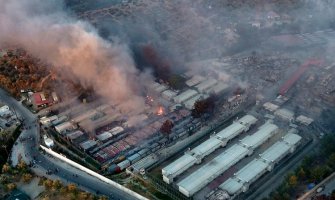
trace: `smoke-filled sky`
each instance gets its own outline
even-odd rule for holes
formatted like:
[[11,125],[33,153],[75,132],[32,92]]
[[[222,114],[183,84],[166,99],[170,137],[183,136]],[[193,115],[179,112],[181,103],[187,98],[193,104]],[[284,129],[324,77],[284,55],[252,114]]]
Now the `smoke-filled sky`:
[[134,107],[143,107],[144,101],[140,97],[141,89],[151,82],[151,77],[149,73],[139,72],[136,68],[127,46],[119,43],[110,43],[99,37],[94,28],[87,23],[76,19],[68,15],[64,10],[63,5],[56,0],[0,0],[0,47],[5,44],[21,46],[30,53],[53,66],[58,68],[61,73],[70,74],[74,74],[73,78],[79,80],[83,86],[92,86],[98,94],[107,98],[115,103],[127,101]]

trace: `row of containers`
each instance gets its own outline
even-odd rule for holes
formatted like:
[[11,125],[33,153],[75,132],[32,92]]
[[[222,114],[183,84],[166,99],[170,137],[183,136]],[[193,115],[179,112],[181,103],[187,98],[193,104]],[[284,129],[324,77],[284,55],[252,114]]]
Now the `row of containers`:
[[[177,134],[179,133],[172,134],[168,137],[164,137],[160,136],[152,138],[152,139],[139,147],[137,147],[127,152],[125,155],[118,159],[112,164],[107,169],[109,173],[117,173],[125,169],[138,161],[148,155],[155,152],[166,145],[166,144],[171,142],[171,140],[173,141],[177,138],[184,137],[184,131],[180,133],[179,137]],[[197,131],[201,126],[201,125],[197,120],[193,123],[191,122],[193,125],[192,130],[188,131],[188,133],[191,133]]]

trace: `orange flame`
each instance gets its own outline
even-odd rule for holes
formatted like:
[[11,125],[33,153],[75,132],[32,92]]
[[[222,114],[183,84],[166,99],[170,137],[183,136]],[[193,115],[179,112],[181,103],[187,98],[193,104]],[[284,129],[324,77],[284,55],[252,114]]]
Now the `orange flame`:
[[157,115],[161,116],[162,115],[164,114],[164,108],[161,106],[160,106],[157,111]]

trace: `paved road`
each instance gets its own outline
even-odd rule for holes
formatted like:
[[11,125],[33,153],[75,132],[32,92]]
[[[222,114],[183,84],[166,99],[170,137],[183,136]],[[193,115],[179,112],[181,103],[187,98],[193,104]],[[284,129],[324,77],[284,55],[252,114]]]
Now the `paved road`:
[[[44,176],[55,179],[60,179],[64,183],[73,183],[77,184],[80,188],[84,189],[90,192],[96,192],[107,196],[111,199],[133,200],[135,198],[129,194],[92,176],[85,173],[76,168],[72,167],[65,163],[61,162],[42,153],[38,150],[39,142],[39,138],[40,128],[37,122],[37,117],[33,114],[20,103],[13,98],[6,92],[0,88],[0,100],[12,108],[14,108],[19,118],[23,119],[24,126],[28,128],[24,130],[20,136],[24,138],[33,138],[27,140],[23,142],[18,142],[18,144],[14,146],[12,151],[13,155],[12,159],[14,165],[17,159],[18,154],[21,154],[22,158],[27,162],[34,160],[36,161],[36,168],[31,168],[37,175]],[[57,168],[60,170],[55,174],[50,176],[46,175],[46,170],[54,170]],[[77,178],[74,174],[78,174]]]

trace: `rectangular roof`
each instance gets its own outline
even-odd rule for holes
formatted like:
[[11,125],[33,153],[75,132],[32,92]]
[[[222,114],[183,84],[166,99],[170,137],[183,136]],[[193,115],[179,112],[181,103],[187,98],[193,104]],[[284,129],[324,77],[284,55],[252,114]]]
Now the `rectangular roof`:
[[162,169],[162,174],[168,177],[172,177],[173,178],[175,177],[184,171],[183,169],[188,166],[191,165],[192,165],[196,162],[196,158],[192,156],[189,154],[184,154],[183,156],[171,163],[167,166]]
[[197,101],[202,98],[204,99],[208,97],[208,95],[199,94],[195,96],[184,102],[185,107],[189,109],[192,109],[196,101]]
[[215,85],[209,90],[208,91],[207,93],[211,93],[212,92],[216,94],[218,94],[222,92],[228,88],[229,87],[228,84],[221,82],[220,82]]
[[186,85],[190,87],[191,87],[199,83],[204,80],[206,79],[204,77],[199,75],[196,75],[194,76],[190,79],[185,82]]
[[86,150],[96,145],[98,143],[96,141],[92,140],[87,140],[87,141],[80,143],[80,146],[85,150]]
[[243,132],[246,127],[243,125],[237,122],[234,122],[234,123],[222,130],[218,133],[215,135],[222,140],[228,140]]
[[247,114],[249,115],[246,115],[239,119],[238,122],[244,125],[251,125],[256,123],[257,122],[257,118],[254,117],[254,116]]
[[68,129],[73,129],[74,126],[73,125],[71,122],[66,121],[66,122],[60,124],[56,126],[55,127],[56,131],[60,133]]
[[114,135],[112,133],[108,132],[103,132],[103,133],[96,136],[100,141],[104,141],[112,137]]
[[243,144],[249,147],[256,148],[264,142],[274,134],[274,132],[279,128],[275,125],[270,123],[265,123],[267,124],[262,125],[260,129],[255,133],[251,135],[247,136],[240,141]]
[[218,187],[223,190],[228,192],[229,195],[233,195],[239,192],[243,187],[243,183],[238,180],[234,178],[230,178],[227,180]]
[[293,146],[297,144],[302,138],[302,137],[296,134],[290,133],[286,134],[283,138],[283,141],[287,143],[288,145]]
[[252,182],[255,178],[266,172],[266,168],[268,167],[268,164],[258,159],[254,159],[254,160],[250,162],[236,173],[236,178],[246,183]]
[[194,156],[200,156],[202,158],[205,156],[203,155],[207,155],[214,151],[218,148],[219,148],[222,142],[222,141],[218,139],[216,137],[212,137],[210,138],[193,149],[190,151],[196,155]]
[[181,192],[187,196],[191,196],[198,191],[217,177],[248,154],[248,149],[237,144],[236,144],[231,147],[216,157],[208,163],[204,165],[177,184],[179,187],[180,192]]
[[217,80],[216,80],[212,78],[211,78],[209,79],[208,79],[202,82],[195,86],[199,92],[203,92],[213,86],[217,83]]
[[275,162],[279,160],[282,156],[283,155],[289,152],[290,148],[290,146],[281,141],[280,141],[278,142],[277,142],[260,155],[261,158],[269,162]]
[[181,103],[185,101],[190,98],[191,98],[196,95],[197,95],[197,91],[190,89],[187,90],[180,94],[175,97],[174,96],[174,101],[177,103]]
[[67,137],[72,140],[73,140],[85,134],[81,131],[79,130],[77,130],[71,133],[67,134]]

